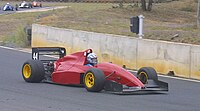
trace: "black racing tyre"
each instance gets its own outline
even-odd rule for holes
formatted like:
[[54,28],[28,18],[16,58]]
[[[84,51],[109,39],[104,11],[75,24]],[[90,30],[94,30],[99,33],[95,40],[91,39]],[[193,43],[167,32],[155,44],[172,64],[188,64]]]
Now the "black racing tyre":
[[147,84],[148,83],[148,79],[154,80],[157,81],[158,79],[157,73],[154,68],[150,67],[143,67],[139,69],[137,73],[137,76],[139,79],[143,84]]
[[100,92],[104,87],[105,80],[105,76],[103,72],[103,71],[100,70],[96,68],[91,68],[85,72],[83,79],[84,85],[87,90],[87,91],[92,92]]
[[27,82],[33,83],[37,83],[41,82],[44,78],[45,72],[44,67],[42,61],[38,60],[30,60],[26,61],[23,65],[22,69],[22,73],[23,79]]

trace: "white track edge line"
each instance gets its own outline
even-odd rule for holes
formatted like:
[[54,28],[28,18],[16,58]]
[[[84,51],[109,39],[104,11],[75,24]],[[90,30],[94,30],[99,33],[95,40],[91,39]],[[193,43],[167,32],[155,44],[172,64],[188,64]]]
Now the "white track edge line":
[[164,75],[159,75],[157,76],[163,77],[175,79],[187,81],[193,82],[197,82],[200,83],[200,80],[188,79],[186,78],[176,77]]
[[14,48],[2,46],[0,46],[0,48],[11,50],[23,52],[27,53],[31,53],[33,52],[25,50],[22,48]]
[[[188,81],[192,82],[196,82],[200,83],[200,80],[191,79],[187,78],[179,77],[171,76],[160,74],[157,75],[160,77],[162,77],[174,79]],[[128,71],[136,72],[138,71],[129,70]]]
[[[163,75],[159,75],[157,76],[168,78],[181,80],[193,82],[196,82],[200,83],[200,80],[196,80],[184,78],[175,77]],[[2,46],[0,46],[0,48],[2,48],[12,50],[23,52],[28,53],[33,53],[31,51],[27,51],[22,49],[22,48],[19,49],[13,48]],[[46,55],[49,57],[54,57],[52,56]]]

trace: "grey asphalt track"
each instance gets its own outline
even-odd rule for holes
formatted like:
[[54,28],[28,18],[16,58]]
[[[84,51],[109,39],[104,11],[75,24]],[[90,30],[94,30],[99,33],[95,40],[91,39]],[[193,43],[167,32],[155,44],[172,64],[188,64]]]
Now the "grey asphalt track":
[[0,10],[0,15],[7,14],[11,14],[17,12],[15,11],[6,11]]
[[116,95],[105,93],[93,93],[87,92],[84,88],[78,87],[73,87],[65,86],[43,83],[27,83],[22,79],[21,72],[21,68],[24,61],[31,58],[31,54],[12,50],[5,49],[0,47],[0,111],[200,111],[200,83],[173,79],[160,77],[158,78],[169,83],[169,87],[170,91],[166,94],[160,94],[138,95]]
[[26,11],[37,10],[35,9],[40,10],[49,8],[51,7],[34,7],[32,8],[18,8],[18,10],[17,12],[14,8],[14,11],[6,11],[0,10],[0,15],[8,14],[12,14],[18,12],[22,12]]

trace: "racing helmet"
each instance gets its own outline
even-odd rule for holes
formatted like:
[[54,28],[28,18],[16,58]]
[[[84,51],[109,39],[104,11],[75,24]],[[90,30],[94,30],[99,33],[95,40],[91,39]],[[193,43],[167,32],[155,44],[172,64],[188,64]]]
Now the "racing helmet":
[[95,53],[91,53],[87,55],[87,63],[93,65],[93,66],[97,64],[98,62],[97,57]]

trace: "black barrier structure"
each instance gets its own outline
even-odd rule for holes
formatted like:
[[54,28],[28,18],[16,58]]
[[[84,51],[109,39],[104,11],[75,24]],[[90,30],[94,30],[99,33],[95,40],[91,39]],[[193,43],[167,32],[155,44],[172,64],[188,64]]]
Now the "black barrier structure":
[[132,17],[130,20],[131,23],[130,28],[131,32],[138,34],[139,32],[139,17],[138,16],[136,17]]
[[138,15],[140,16],[132,17],[130,20],[130,28],[131,32],[135,33],[140,37],[138,38],[142,38],[144,36],[143,31],[143,24],[144,16],[142,15]]

